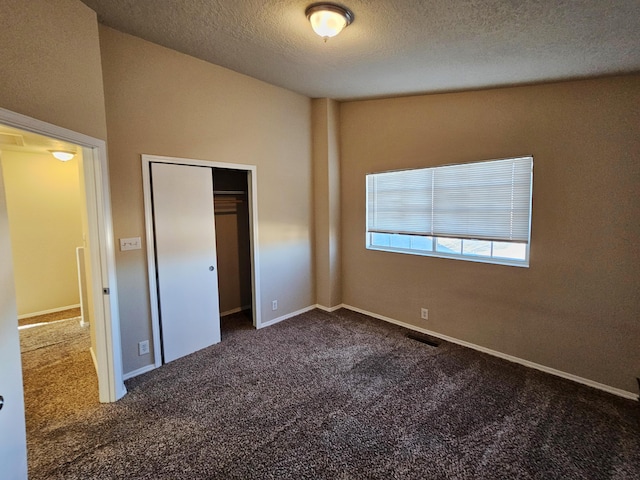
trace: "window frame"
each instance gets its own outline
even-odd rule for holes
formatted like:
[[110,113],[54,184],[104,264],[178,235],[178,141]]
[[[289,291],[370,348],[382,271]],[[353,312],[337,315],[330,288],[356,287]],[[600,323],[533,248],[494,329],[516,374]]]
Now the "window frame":
[[[532,219],[533,195],[533,174],[534,158],[532,154],[505,158],[425,167],[369,173],[365,175],[365,248],[369,250],[441,258],[519,267],[530,268],[531,223]],[[485,238],[481,238],[412,234],[405,233],[375,232],[369,230],[369,210],[370,206],[369,197],[369,184],[368,180],[371,175],[404,171],[431,169],[450,166],[459,166],[498,161],[530,159],[531,167],[528,206],[528,233],[526,243],[521,241],[490,240]],[[391,241],[394,235],[405,237],[417,237],[431,240],[431,250],[426,250],[391,246]],[[525,246],[523,259],[494,256],[494,247],[496,243],[505,243],[520,244]],[[464,241],[481,241],[490,243],[490,256],[464,254]],[[437,245],[438,239],[453,239],[460,240],[460,253],[452,253],[437,251]],[[385,235],[389,237],[389,245],[374,245],[373,235]]]

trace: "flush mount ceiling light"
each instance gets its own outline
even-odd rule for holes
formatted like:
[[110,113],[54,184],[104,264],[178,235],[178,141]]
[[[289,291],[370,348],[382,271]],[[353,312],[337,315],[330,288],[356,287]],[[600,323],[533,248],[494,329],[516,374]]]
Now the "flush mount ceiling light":
[[328,38],[333,37],[340,33],[343,29],[352,23],[354,19],[353,13],[349,10],[339,5],[328,3],[315,3],[306,8],[305,13],[315,33],[322,37],[326,42]]
[[71,160],[76,154],[76,153],[71,151],[57,150],[50,150],[50,153],[57,159],[64,162]]

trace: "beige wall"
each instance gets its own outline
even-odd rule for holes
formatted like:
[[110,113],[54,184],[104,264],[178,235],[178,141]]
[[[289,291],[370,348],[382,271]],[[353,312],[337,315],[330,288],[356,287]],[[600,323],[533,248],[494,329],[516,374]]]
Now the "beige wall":
[[[637,389],[635,377],[640,376],[640,296],[638,290],[640,275],[640,195],[640,76],[623,77],[515,88],[345,103],[341,106],[343,275],[344,303],[631,392]],[[365,250],[365,173],[370,172],[524,155],[534,155],[534,180],[530,269]],[[420,307],[429,307],[429,321],[420,321]]]
[[[115,238],[145,236],[140,155],[145,153],[244,164],[257,165],[259,251],[262,318],[264,322],[315,303],[312,278],[312,248],[311,225],[312,220],[310,130],[310,99],[105,27],[100,27],[109,143],[109,161]],[[137,356],[137,342],[151,338],[146,254],[144,249],[116,253],[124,371],[129,372],[151,363],[151,356]],[[271,302],[278,299],[278,311],[271,311]]]
[[331,99],[324,98],[312,100],[313,173],[314,179],[315,261],[316,300],[319,305],[330,308],[340,305],[342,301],[340,234],[340,173],[339,128],[339,103]]
[[0,107],[101,139],[106,139],[106,129],[98,31],[96,13],[77,0],[2,0],[0,7],[3,18],[0,38]]
[[65,163],[54,159],[51,155],[5,151],[1,155],[11,236],[18,315],[26,315],[79,304],[76,247],[82,246],[81,204],[77,157]]

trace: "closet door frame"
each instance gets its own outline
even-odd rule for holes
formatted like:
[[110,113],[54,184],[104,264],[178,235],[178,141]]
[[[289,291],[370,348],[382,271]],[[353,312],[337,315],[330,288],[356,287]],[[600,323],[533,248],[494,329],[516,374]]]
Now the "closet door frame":
[[[155,247],[155,237],[153,225],[152,195],[150,169],[152,163],[166,163],[191,166],[203,166],[213,168],[220,168],[243,171],[247,172],[250,239],[253,326],[257,329],[262,328],[260,304],[260,278],[258,238],[257,191],[257,167],[253,165],[248,165],[193,159],[142,154],[141,156],[145,218],[146,242],[149,288],[150,308],[152,324],[152,332],[154,351],[154,364],[156,368],[162,365],[162,355],[158,301],[157,274]],[[211,194],[213,202],[213,190]]]

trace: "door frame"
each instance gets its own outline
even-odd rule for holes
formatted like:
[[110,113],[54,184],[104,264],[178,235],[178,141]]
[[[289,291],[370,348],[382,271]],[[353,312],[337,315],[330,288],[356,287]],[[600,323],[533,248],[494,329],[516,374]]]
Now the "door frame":
[[123,377],[119,315],[111,207],[108,168],[107,150],[105,141],[17,113],[0,108],[0,123],[16,128],[82,146],[85,189],[86,193],[85,201],[88,214],[88,223],[91,266],[91,283],[94,297],[93,326],[96,338],[95,360],[98,379],[99,400],[103,403],[115,402],[126,394]]
[[230,169],[247,172],[248,188],[248,198],[252,291],[252,302],[253,324],[256,329],[262,328],[260,304],[260,291],[258,234],[257,169],[255,165],[238,164],[204,160],[142,154],[141,159],[145,216],[146,241],[148,270],[150,304],[155,368],[160,367],[162,363],[159,313],[158,306],[157,274],[155,250],[155,237],[153,225],[152,198],[150,167],[150,163],[168,163],[180,165]]

